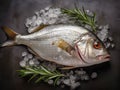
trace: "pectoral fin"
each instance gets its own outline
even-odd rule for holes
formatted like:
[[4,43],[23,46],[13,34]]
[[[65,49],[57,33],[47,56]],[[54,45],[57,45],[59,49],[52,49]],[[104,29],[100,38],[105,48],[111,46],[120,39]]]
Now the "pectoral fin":
[[68,43],[64,40],[62,39],[59,40],[52,43],[52,44],[57,46],[63,50],[64,50],[70,54],[71,54],[71,51],[75,49]]

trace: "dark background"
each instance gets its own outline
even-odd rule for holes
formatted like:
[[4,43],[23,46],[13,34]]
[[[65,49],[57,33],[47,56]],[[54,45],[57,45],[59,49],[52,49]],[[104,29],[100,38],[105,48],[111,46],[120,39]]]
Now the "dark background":
[[[6,25],[12,28],[17,32],[21,34],[27,34],[26,29],[24,23],[25,23],[25,19],[31,16],[33,16],[34,12],[43,8],[50,5],[54,7],[74,8],[74,6],[75,2],[78,7],[84,6],[86,8],[84,9],[89,9],[95,12],[96,12],[98,19],[99,24],[106,25],[104,24],[109,24],[110,26],[110,32],[113,38],[116,45],[116,47],[112,50],[110,50],[111,56],[111,60],[110,62],[95,66],[85,68],[88,72],[92,72],[94,71],[98,72],[98,78],[94,80],[92,80],[85,82],[81,82],[81,86],[76,90],[120,90],[119,88],[120,86],[119,82],[120,76],[119,70],[120,66],[120,0],[0,0],[0,26]],[[67,87],[63,89],[58,87],[54,87],[47,84],[41,83],[40,84],[28,83],[27,80],[20,78],[17,73],[16,70],[20,69],[19,62],[22,59],[21,54],[22,51],[26,50],[26,48],[22,46],[14,46],[12,47],[0,48],[0,90],[64,90],[68,89],[69,90],[69,88]],[[6,36],[0,28],[0,43],[2,43],[6,40]]]

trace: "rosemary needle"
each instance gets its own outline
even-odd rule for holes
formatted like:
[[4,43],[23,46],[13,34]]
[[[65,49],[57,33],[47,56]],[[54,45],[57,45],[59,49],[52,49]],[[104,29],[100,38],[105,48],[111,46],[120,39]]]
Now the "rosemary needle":
[[33,67],[28,66],[30,67],[25,67],[20,70],[18,70],[20,76],[23,77],[31,75],[30,79],[29,80],[29,81],[33,79],[33,78],[37,78],[36,79],[35,83],[37,83],[41,81],[47,81],[51,79],[54,79],[54,83],[56,83],[56,82],[59,78],[65,76],[57,71],[55,71],[53,72],[42,66],[38,67],[35,66]]
[[83,7],[82,10],[77,8],[76,6],[76,8],[71,10],[69,9],[65,9],[63,8],[61,9],[62,13],[69,15],[71,17],[80,23],[86,24],[90,26],[91,26],[92,30],[95,32],[96,32],[96,28],[95,19],[96,16],[94,12],[93,15],[93,16],[88,15],[84,9]]

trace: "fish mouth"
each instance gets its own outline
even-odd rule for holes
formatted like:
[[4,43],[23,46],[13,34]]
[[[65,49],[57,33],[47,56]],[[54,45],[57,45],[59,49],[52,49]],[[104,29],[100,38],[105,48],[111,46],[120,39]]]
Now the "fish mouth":
[[110,55],[108,54],[106,55],[98,55],[97,58],[99,60],[110,60]]

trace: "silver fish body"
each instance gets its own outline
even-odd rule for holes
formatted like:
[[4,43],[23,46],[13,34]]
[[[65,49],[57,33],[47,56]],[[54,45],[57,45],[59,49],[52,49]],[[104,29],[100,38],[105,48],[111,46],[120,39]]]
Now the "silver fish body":
[[[66,66],[79,67],[83,67],[92,65],[97,64],[104,62],[109,61],[109,55],[104,46],[98,38],[93,34],[89,31],[83,28],[83,27],[72,25],[53,25],[45,27],[41,30],[31,34],[27,35],[19,35],[21,34],[16,35],[15,39],[15,43],[18,44],[22,44],[27,46],[37,55],[45,60],[52,62],[54,62],[58,64]],[[68,47],[73,47],[69,50],[65,49]],[[99,42],[100,48],[96,48]],[[96,45],[95,47],[93,46]]]

